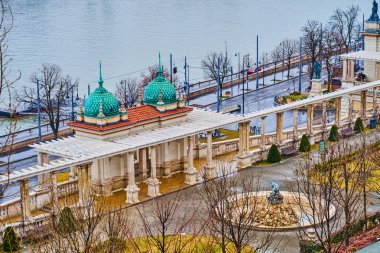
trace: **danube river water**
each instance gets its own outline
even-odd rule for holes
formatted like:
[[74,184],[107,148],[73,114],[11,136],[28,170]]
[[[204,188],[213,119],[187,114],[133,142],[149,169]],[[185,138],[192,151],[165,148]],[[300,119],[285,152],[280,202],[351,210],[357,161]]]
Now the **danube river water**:
[[[169,54],[173,53],[175,65],[179,67],[179,80],[183,80],[183,57],[187,56],[190,67],[190,80],[195,81],[204,78],[200,66],[201,59],[210,51],[225,51],[225,46],[232,57],[235,52],[248,53],[254,56],[256,34],[260,34],[260,51],[267,51],[275,47],[284,38],[296,38],[301,35],[300,28],[309,18],[325,22],[335,8],[343,8],[352,4],[360,4],[361,11],[368,17],[371,7],[371,0],[218,0],[190,0],[186,1],[172,0],[45,0],[12,0],[15,22],[15,27],[9,38],[9,47],[13,60],[12,68],[21,70],[23,76],[17,86],[31,85],[29,79],[31,73],[40,67],[42,63],[54,63],[60,65],[64,71],[80,81],[80,96],[87,92],[87,84],[91,83],[94,87],[98,74],[98,61],[102,61],[106,85],[112,90],[115,84],[132,73],[138,76],[140,71],[157,62],[157,52],[161,51],[164,65],[168,65]],[[237,59],[233,57],[235,67],[237,66]]]

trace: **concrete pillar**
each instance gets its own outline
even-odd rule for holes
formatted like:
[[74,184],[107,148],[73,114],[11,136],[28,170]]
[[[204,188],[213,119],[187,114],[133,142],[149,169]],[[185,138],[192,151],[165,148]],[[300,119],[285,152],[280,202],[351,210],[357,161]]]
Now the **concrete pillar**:
[[276,113],[276,141],[278,146],[281,146],[283,141],[283,112],[278,112],[280,113]]
[[355,77],[354,66],[355,68],[355,62],[356,61],[352,60],[350,62],[350,81],[354,81]]
[[142,180],[146,180],[147,178],[147,149],[145,148],[139,150],[139,169],[142,174]]
[[[36,187],[35,188],[35,192],[39,192],[48,190],[49,186],[50,177],[49,173],[38,174],[38,183]],[[37,164],[41,166],[42,166],[49,163],[49,153],[37,152]]]
[[342,79],[343,81],[347,80],[347,59],[345,59],[343,60],[343,64],[342,71],[343,69]]
[[30,186],[29,184],[30,180],[29,178],[18,181],[20,185],[21,203],[21,209],[23,221],[26,221],[32,218],[30,208]]
[[188,167],[185,171],[185,184],[191,185],[197,183],[196,178],[197,172],[194,166],[193,159],[194,161],[194,140],[195,142],[194,136],[189,136],[188,139],[188,147],[187,151],[188,157]]
[[155,197],[161,194],[159,189],[160,183],[158,179],[157,178],[157,174],[156,169],[157,171],[156,160],[156,146],[152,146],[154,147],[151,147],[151,160],[150,158],[151,164],[151,175],[149,179],[147,181],[148,188],[148,192],[147,195],[151,197]]
[[69,176],[69,181],[72,181],[76,179],[77,177],[77,170],[76,166],[71,166],[70,168],[70,172],[68,176]]
[[261,150],[264,151],[266,150],[266,144],[265,129],[266,123],[265,125],[266,116],[262,116],[264,117],[261,117],[261,135],[260,139],[262,140],[260,140],[261,146]]
[[375,116],[378,110],[377,105],[377,87],[374,87],[373,90],[373,113]]
[[82,164],[84,165],[79,165],[77,166],[78,176],[78,186],[79,200],[79,204],[82,205],[86,205],[91,189],[91,181],[90,164]]
[[293,136],[295,143],[296,144],[299,138],[298,133],[298,109],[294,109],[293,112],[294,116],[293,127]]
[[338,128],[338,130],[340,129],[342,125],[341,122],[341,107],[342,99],[343,98],[340,97],[336,98],[335,105],[336,109],[335,114],[335,123]]
[[311,145],[315,144],[314,133],[314,105],[308,105],[307,108],[307,124],[309,139]]
[[51,198],[53,209],[54,210],[58,210],[59,205],[58,207],[59,202],[58,195],[57,178],[57,172],[53,171],[55,172],[51,172]]
[[245,121],[247,122],[243,122],[239,123],[239,149],[237,157],[238,165],[239,168],[244,168],[252,165],[252,161],[249,144],[250,126],[250,121]]
[[353,95],[351,94],[349,94],[349,98],[348,113],[348,122],[350,128],[353,122]]
[[206,164],[204,168],[205,172],[205,178],[207,179],[215,177],[215,165],[212,159],[212,131],[207,131],[207,155]]
[[172,171],[171,167],[171,163],[169,157],[169,143],[167,142],[162,144],[163,156],[163,157],[164,177],[171,177],[171,171]]
[[328,102],[324,101],[322,103],[322,132],[323,130],[322,134],[322,138],[324,141],[328,138],[326,136],[327,134],[326,130],[327,118],[327,103]]
[[128,156],[128,163],[127,161],[128,167],[128,185],[125,189],[126,193],[126,203],[130,203],[130,204],[139,202],[138,197],[138,193],[140,189],[137,186],[135,181],[135,177],[134,158],[134,152],[129,152],[127,158]]
[[365,90],[361,92],[361,118],[363,122],[364,123],[367,119],[367,91]]

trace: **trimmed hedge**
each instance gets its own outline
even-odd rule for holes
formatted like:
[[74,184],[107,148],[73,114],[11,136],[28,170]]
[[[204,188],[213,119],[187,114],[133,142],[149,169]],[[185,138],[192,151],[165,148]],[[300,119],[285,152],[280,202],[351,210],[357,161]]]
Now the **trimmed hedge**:
[[77,227],[77,221],[69,207],[64,207],[60,216],[58,226],[59,224],[59,230],[64,234],[69,234],[75,232]]
[[338,129],[336,125],[333,125],[330,130],[329,141],[333,141],[334,142],[338,141],[339,138]]
[[355,131],[358,133],[362,132],[364,129],[363,120],[362,122],[361,118],[357,118],[355,122],[354,128],[354,132]]
[[268,155],[267,160],[269,163],[273,163],[280,162],[281,160],[281,156],[277,146],[274,144],[273,143],[269,151]]
[[301,139],[299,150],[301,152],[309,152],[311,150],[311,146],[307,135],[303,135]]
[[299,241],[300,253],[313,253],[320,252],[321,248],[321,247],[314,242],[309,240],[301,240]]
[[14,230],[14,228],[9,226],[10,227],[6,227],[3,238],[2,247],[5,252],[12,252],[16,251],[20,249],[20,244],[17,236]]

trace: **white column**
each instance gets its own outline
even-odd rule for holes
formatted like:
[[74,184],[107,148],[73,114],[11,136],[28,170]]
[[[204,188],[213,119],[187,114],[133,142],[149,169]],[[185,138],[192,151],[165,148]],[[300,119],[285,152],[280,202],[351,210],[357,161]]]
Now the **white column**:
[[373,114],[375,115],[377,112],[377,87],[374,87],[373,90]]
[[243,122],[239,123],[239,148],[238,155],[236,156],[239,168],[245,168],[251,165],[252,165],[252,159],[250,151],[249,143],[250,125],[250,121],[245,121],[247,122]]
[[361,118],[364,124],[367,119],[367,91],[365,90],[361,92]]
[[322,103],[322,132],[323,130],[322,135],[322,139],[325,141],[327,138],[326,128],[327,120],[327,102],[325,101],[323,102]]
[[348,122],[350,128],[353,122],[353,96],[352,94],[349,94],[349,98],[348,113]]
[[91,189],[91,185],[90,168],[91,164],[83,164],[77,166],[78,176],[78,186],[79,200],[79,204],[82,205],[86,205]]
[[266,150],[266,141],[265,130],[266,132],[265,128],[266,124],[265,125],[266,116],[262,116],[264,117],[261,117],[261,142],[260,140],[261,144],[261,150],[264,151]]
[[55,171],[53,172],[51,172],[51,191],[52,199],[51,197],[52,202],[53,210],[57,210],[58,208],[59,201],[58,196],[57,178],[57,175]]
[[160,183],[158,179],[157,178],[157,174],[156,169],[157,171],[156,160],[156,146],[152,146],[154,147],[151,147],[151,160],[150,158],[151,164],[151,175],[149,179],[147,181],[148,188],[148,192],[147,195],[151,197],[155,197],[159,195],[160,195],[160,188],[159,190]]
[[345,81],[347,80],[347,76],[348,68],[347,59],[344,59],[343,62],[343,68],[342,66],[343,73],[342,80]]
[[142,174],[142,180],[146,180],[148,175],[147,174],[147,149],[145,148],[139,150],[139,167],[140,171]]
[[294,115],[293,130],[293,136],[295,143],[296,144],[299,138],[298,129],[298,109],[294,109],[293,111]]
[[196,183],[196,175],[197,173],[193,163],[194,155],[194,136],[189,136],[188,139],[188,147],[187,151],[188,157],[188,167],[185,171],[185,184],[191,185]]
[[128,163],[127,161],[128,167],[128,185],[125,189],[126,193],[126,202],[131,204],[139,202],[138,197],[138,193],[140,189],[137,186],[135,182],[135,177],[134,158],[134,154],[133,152],[129,152],[127,158],[128,156]]
[[215,164],[213,163],[212,156],[212,131],[208,131],[207,134],[207,155],[206,164],[204,168],[205,170],[205,175],[206,179],[213,178],[215,175]]
[[336,101],[335,108],[336,106],[335,117],[335,123],[339,130],[341,127],[341,103],[342,99],[343,98],[339,97],[335,99],[337,100]]
[[21,209],[23,220],[24,221],[26,221],[32,218],[30,208],[30,187],[29,183],[30,179],[29,178],[18,181],[20,185],[21,203]]
[[281,146],[283,142],[283,112],[278,112],[280,113],[276,113],[276,141],[278,146]]
[[[50,176],[49,173],[38,174],[38,183],[35,189],[36,192],[47,191],[49,187],[49,180]],[[37,152],[37,164],[41,166],[42,166],[49,163],[49,153]]]
[[71,166],[70,168],[70,172],[68,176],[69,176],[69,181],[72,181],[76,179],[77,177],[77,170],[76,166]]
[[307,123],[309,139],[311,145],[315,144],[314,133],[314,105],[308,105],[307,108],[307,115],[308,113]]

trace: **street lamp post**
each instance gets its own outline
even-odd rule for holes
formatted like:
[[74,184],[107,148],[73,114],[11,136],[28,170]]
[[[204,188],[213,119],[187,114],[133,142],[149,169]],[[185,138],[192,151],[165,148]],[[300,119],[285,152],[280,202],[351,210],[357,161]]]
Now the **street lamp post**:
[[[238,59],[238,92],[239,94],[240,86],[240,71],[241,73],[240,64],[240,51],[239,53],[235,53],[235,58],[237,55]],[[244,85],[243,88],[244,90]]]
[[38,141],[40,144],[42,140],[41,129],[41,120],[40,103],[40,94],[39,85],[39,81],[37,78],[37,103],[38,119]]
[[[245,112],[245,91],[244,87],[245,81],[244,76],[244,72],[247,72],[247,84],[248,82],[248,71],[247,71],[248,70],[249,66],[249,54],[248,54],[244,56],[243,57],[243,70],[241,71],[243,76],[243,86],[242,103],[242,113],[244,116]],[[247,67],[247,69],[246,71],[245,66],[245,63]],[[248,61],[247,62],[247,63],[244,62]]]
[[284,55],[284,42],[283,42],[279,44],[281,45],[279,46],[282,46],[282,81],[283,79],[284,65],[285,56]]

